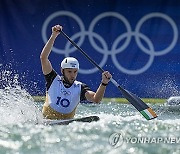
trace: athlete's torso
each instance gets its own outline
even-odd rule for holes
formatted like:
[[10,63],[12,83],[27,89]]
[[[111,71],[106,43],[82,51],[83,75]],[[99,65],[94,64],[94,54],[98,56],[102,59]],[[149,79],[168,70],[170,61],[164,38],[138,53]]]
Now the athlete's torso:
[[48,91],[47,92],[47,99],[48,103],[52,109],[53,109],[58,112],[63,114],[67,114],[73,111],[76,107],[80,101],[81,85],[82,83],[77,81],[73,81],[75,82],[70,86],[72,87],[67,88],[64,86],[62,81],[61,77],[57,75],[53,82],[52,83]]
[[63,78],[58,75],[57,74],[53,69],[48,75],[45,75],[46,82],[46,86],[47,90],[46,93],[46,100],[43,106],[43,115],[45,118],[52,119],[66,119],[73,118],[75,114],[76,108],[79,102],[85,100],[86,100],[85,95],[86,91],[90,90],[90,89],[87,85],[82,83],[78,81],[76,81],[71,85],[67,87],[64,84]]

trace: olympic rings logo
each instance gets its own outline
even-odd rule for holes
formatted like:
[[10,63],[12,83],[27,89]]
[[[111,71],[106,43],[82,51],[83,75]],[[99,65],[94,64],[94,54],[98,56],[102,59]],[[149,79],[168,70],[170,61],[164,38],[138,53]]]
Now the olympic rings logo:
[[[48,25],[50,21],[59,16],[67,16],[72,18],[78,23],[80,30],[81,31],[77,33],[72,36],[71,39],[74,40],[79,37],[80,37],[79,41],[77,43],[78,47],[82,45],[84,41],[86,36],[87,36],[90,42],[90,43],[95,50],[100,53],[103,54],[103,58],[99,64],[100,67],[103,67],[108,59],[108,56],[111,56],[112,60],[114,64],[117,68],[118,69],[124,73],[132,75],[135,75],[140,74],[146,71],[152,65],[155,56],[161,56],[166,54],[172,50],[176,44],[178,39],[178,29],[175,23],[170,17],[165,14],[157,12],[154,12],[146,15],[141,18],[138,22],[136,26],[134,31],[132,31],[130,24],[126,18],[120,14],[116,12],[105,12],[100,14],[94,18],[90,24],[88,31],[85,30],[85,27],[82,21],[78,16],[71,12],[67,11],[59,11],[52,14],[47,18],[43,24],[42,31],[42,37],[44,42],[46,43],[48,39],[47,40],[46,32]],[[165,20],[171,25],[173,32],[173,38],[169,46],[164,49],[160,51],[156,51],[152,42],[147,36],[140,32],[141,27],[145,21],[155,17],[157,18],[161,18]],[[126,49],[130,43],[130,42],[133,36],[134,37],[137,44],[141,51],[149,55],[149,59],[147,63],[141,68],[134,70],[130,70],[120,65],[116,57],[116,54],[120,53]],[[124,33],[117,37],[113,43],[110,49],[108,49],[108,46],[106,42],[103,38],[103,37],[93,31],[95,26],[98,21],[107,17],[114,17],[120,20],[125,25],[127,32]],[[70,42],[67,42],[64,49],[60,49],[53,47],[52,50],[57,53],[60,54],[64,54],[66,57],[70,55],[70,53],[74,52],[77,49],[70,47]],[[97,71],[99,69],[95,68],[89,69],[88,70],[80,68],[79,72],[83,74],[91,74]],[[118,48],[118,46],[119,42],[123,40],[125,37],[126,39],[123,45]],[[102,47],[98,46],[95,41],[94,38],[95,38],[101,43]],[[142,44],[141,40],[142,40],[148,45],[148,49]]]

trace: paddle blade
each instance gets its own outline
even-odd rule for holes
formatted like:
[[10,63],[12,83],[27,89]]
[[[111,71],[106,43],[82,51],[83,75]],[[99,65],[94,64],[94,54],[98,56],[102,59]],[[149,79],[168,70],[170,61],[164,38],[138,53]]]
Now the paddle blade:
[[157,117],[156,113],[150,108],[150,107],[142,111],[139,112],[148,120],[149,120],[153,119]]
[[122,93],[125,98],[141,113],[147,120],[149,120],[153,119],[157,117],[157,115],[148,105],[143,102],[140,98],[126,90],[119,86],[118,87]]

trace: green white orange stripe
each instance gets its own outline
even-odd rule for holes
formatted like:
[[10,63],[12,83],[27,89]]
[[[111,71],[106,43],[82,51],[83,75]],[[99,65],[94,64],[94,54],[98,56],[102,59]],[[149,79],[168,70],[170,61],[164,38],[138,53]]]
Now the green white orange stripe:
[[157,117],[156,113],[150,108],[148,108],[142,111],[140,111],[141,114],[148,120],[149,120],[153,119]]

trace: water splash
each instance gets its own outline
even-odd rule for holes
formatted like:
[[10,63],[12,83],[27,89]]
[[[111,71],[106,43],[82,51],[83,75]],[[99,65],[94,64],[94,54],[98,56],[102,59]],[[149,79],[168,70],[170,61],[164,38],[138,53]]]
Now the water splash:
[[180,95],[180,92],[178,91],[178,87],[176,82],[173,78],[167,77],[163,84],[161,90],[160,88],[160,92],[163,96],[164,93],[167,93],[171,95],[172,96],[176,96]]
[[14,73],[14,72],[9,70],[5,70],[0,72],[0,84],[1,82],[0,88],[1,86],[0,93],[0,115],[1,113],[0,120],[0,125],[13,124],[28,122],[32,122],[37,123],[42,120],[42,116],[41,113],[36,106],[34,101],[30,94],[25,90],[26,89],[21,88],[20,84],[18,81],[19,75]]

